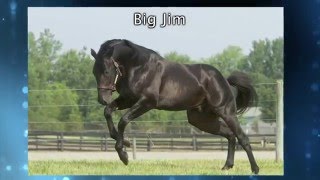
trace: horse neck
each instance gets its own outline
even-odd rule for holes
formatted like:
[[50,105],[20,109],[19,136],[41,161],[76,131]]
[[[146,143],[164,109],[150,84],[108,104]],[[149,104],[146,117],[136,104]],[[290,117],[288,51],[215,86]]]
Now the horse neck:
[[130,70],[130,69],[143,66],[148,63],[148,60],[142,57],[137,56],[139,55],[134,55],[132,58],[123,60],[124,61],[120,62],[126,69]]
[[142,59],[142,61],[140,58],[140,61],[135,61],[131,63],[124,64],[124,67],[126,76],[130,75],[132,71],[136,71],[137,73],[137,71],[141,72],[146,71],[150,71],[150,70],[152,71],[153,70],[149,68],[151,67],[155,67],[153,66],[149,66],[150,63],[156,63],[157,60],[149,60],[151,59],[146,60]]

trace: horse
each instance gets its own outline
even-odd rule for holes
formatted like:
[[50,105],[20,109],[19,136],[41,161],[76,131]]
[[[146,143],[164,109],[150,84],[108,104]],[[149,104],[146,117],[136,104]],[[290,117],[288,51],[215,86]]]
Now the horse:
[[[152,109],[175,111],[187,110],[187,114],[188,122],[192,125],[205,132],[224,137],[228,140],[228,149],[227,160],[221,170],[227,170],[233,167],[234,163],[235,146],[237,137],[239,143],[246,152],[251,166],[251,171],[255,174],[259,174],[259,168],[254,157],[250,143],[247,136],[242,129],[236,115],[244,112],[257,100],[257,95],[247,74],[240,72],[234,72],[226,79],[215,67],[205,64],[184,64],[176,63],[166,60],[155,51],[136,44],[126,39],[114,39],[103,42],[97,54],[92,48],[91,53],[95,60],[93,67],[93,74],[96,80],[98,95],[98,102],[106,107],[104,109],[104,114],[111,138],[116,140],[115,148],[121,161],[126,165],[128,164],[128,155],[123,146],[130,147],[130,142],[124,138],[124,132],[128,123]],[[117,110],[122,110],[128,109],[121,118],[116,129],[112,119],[112,113]],[[111,96],[114,91],[118,92],[119,96],[113,100]]]

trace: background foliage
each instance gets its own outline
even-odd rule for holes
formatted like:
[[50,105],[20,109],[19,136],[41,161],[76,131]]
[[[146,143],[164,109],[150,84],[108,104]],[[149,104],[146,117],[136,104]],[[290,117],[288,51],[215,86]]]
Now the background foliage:
[[[45,130],[74,131],[88,129],[106,128],[105,121],[103,115],[103,107],[97,104],[96,82],[92,72],[93,61],[87,53],[85,47],[79,51],[72,49],[62,53],[62,43],[46,28],[37,38],[33,32],[28,33],[29,53],[28,69],[29,83],[29,130]],[[217,67],[226,78],[233,71],[242,71],[248,73],[252,79],[259,96],[259,102],[257,106],[261,107],[262,115],[261,119],[266,122],[273,122],[276,116],[276,85],[270,85],[279,79],[283,79],[283,38],[272,39],[274,40],[267,39],[252,41],[252,48],[248,55],[244,54],[241,48],[237,46],[231,45],[225,48],[222,52],[203,59],[191,59],[187,54],[180,54],[174,51],[164,55],[165,58],[171,61],[190,64],[195,63],[205,63]],[[156,131],[159,127],[156,122],[161,122],[166,121],[172,125],[179,125],[180,120],[187,120],[185,111],[175,112],[153,110],[139,118],[139,121],[150,121],[150,123],[144,123],[136,127],[134,122],[131,128],[143,128],[150,131]],[[120,118],[124,111],[117,111],[113,117],[116,122]],[[239,118],[242,124],[246,124],[246,119]],[[152,123],[152,128],[148,127]]]

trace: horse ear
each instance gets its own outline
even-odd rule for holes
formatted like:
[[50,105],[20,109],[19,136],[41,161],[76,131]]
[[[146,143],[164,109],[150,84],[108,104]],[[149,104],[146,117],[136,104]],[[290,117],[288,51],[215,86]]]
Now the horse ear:
[[92,48],[91,50],[91,54],[96,60],[97,58],[97,54]]

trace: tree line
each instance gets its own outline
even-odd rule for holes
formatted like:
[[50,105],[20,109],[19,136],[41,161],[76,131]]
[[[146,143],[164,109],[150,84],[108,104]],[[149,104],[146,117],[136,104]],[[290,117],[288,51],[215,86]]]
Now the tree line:
[[[54,35],[49,29],[45,29],[37,38],[33,32],[28,32],[28,69],[29,103],[29,130],[43,130],[76,131],[78,130],[100,128],[94,126],[92,122],[105,122],[103,115],[103,106],[97,104],[96,82],[92,72],[93,61],[87,51],[86,46],[81,50],[76,50],[72,49],[62,52],[62,43],[56,39]],[[233,71],[241,71],[249,74],[252,79],[259,96],[259,101],[258,106],[261,107],[262,114],[261,118],[267,122],[272,122],[267,120],[276,118],[276,86],[262,83],[274,83],[279,79],[283,79],[283,38],[280,37],[275,39],[266,39],[253,41],[251,51],[245,55],[240,47],[231,45],[227,47],[221,52],[207,58],[197,59],[193,59],[189,56],[185,54],[180,54],[174,51],[163,55],[165,59],[176,62],[189,64],[196,63],[202,63],[209,64],[216,67],[226,77]],[[180,120],[187,120],[185,111],[177,112],[153,110],[139,118],[140,121],[167,121],[171,123]],[[118,121],[124,111],[116,111],[113,117],[115,121]],[[245,124],[246,120],[240,118],[241,123]]]

